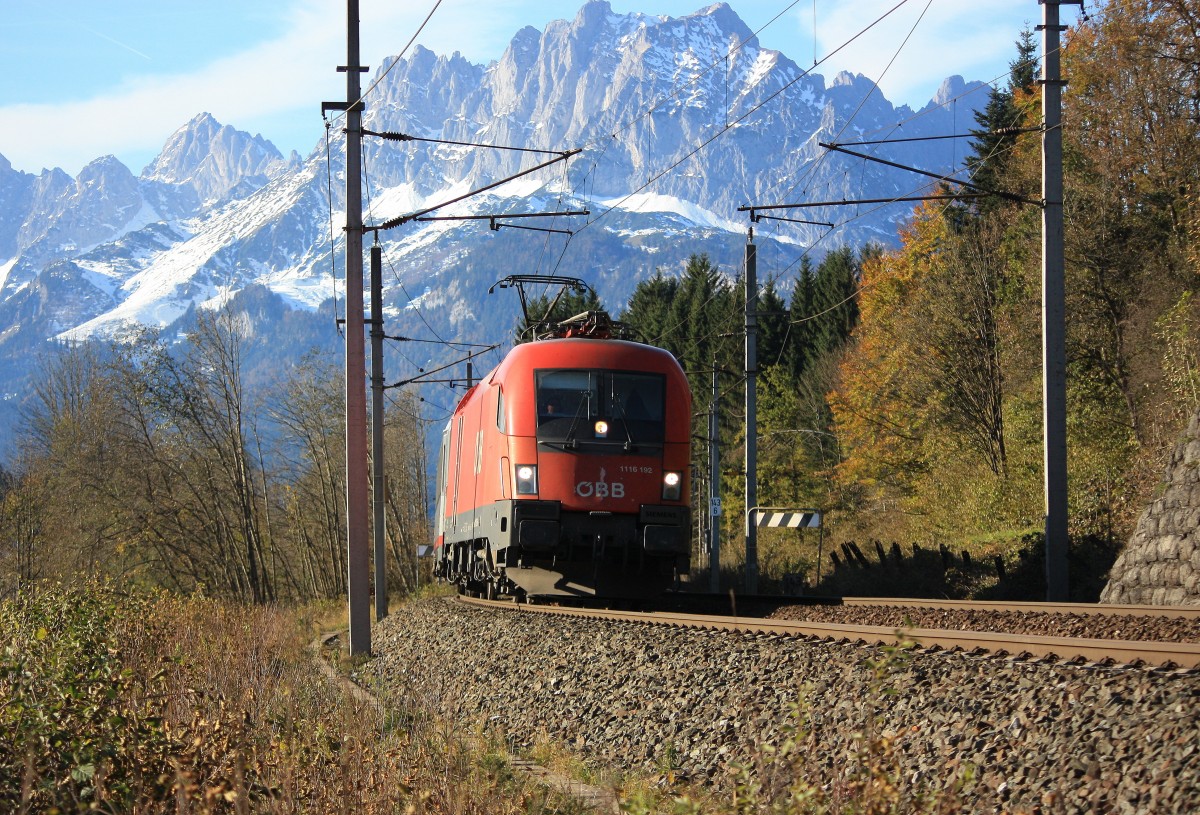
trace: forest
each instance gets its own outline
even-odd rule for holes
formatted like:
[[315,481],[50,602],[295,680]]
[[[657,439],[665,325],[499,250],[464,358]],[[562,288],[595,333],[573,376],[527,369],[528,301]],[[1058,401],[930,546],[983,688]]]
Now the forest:
[[[872,245],[831,250],[815,265],[805,257],[788,292],[769,278],[758,294],[758,504],[821,510],[831,542],[873,540],[1004,556],[1040,544],[1043,522],[1041,336],[1041,208],[1011,199],[1040,200],[1041,165],[1039,43],[1030,30],[1017,40],[1007,82],[995,89],[977,120],[961,177],[984,189],[1009,194],[926,202],[915,210],[895,251]],[[1063,53],[1067,336],[1069,516],[1073,546],[1111,552],[1119,548],[1160,482],[1163,463],[1200,405],[1200,306],[1196,301],[1200,253],[1196,187],[1200,118],[1200,6],[1187,0],[1114,0],[1068,34]],[[639,285],[620,317],[646,339],[674,351],[690,375],[697,412],[709,410],[712,369],[717,368],[721,393],[723,534],[734,570],[741,552],[745,293],[739,270],[720,270],[698,255],[680,278],[659,275]],[[777,536],[759,551],[764,575],[814,577],[814,548]],[[697,507],[705,503],[707,413],[694,423]],[[563,312],[590,305],[578,297],[557,307]],[[770,267],[760,254],[759,277]],[[948,183],[942,193],[966,191]]]
[[[1038,539],[1042,524],[1040,207],[998,196],[923,203],[903,228],[898,246],[822,247],[785,278],[772,278],[769,258],[760,258],[758,318],[758,504],[822,510],[829,541],[942,544],[1000,556]],[[22,427],[21,454],[0,472],[0,596],[29,581],[101,573],[123,581],[258,603],[339,596],[345,587],[344,441],[339,361],[313,356],[269,385],[270,399],[249,398],[241,358],[254,333],[245,315],[227,311],[199,317],[185,347],[149,335],[124,344],[63,346],[50,356]],[[1067,34],[1063,53],[1068,384],[1069,518],[1073,546],[1092,540],[1118,547],[1157,488],[1164,459],[1200,405],[1200,217],[1195,180],[1200,174],[1200,10],[1195,0],[1109,0]],[[706,436],[715,369],[722,443],[723,551],[733,572],[740,567],[744,293],[739,269],[722,269],[685,249],[676,266],[657,270],[619,307],[579,294],[557,302],[555,316],[605,306],[644,339],[675,352],[693,384],[694,488],[697,508],[708,501]],[[1027,30],[1016,42],[1009,75],[977,118],[962,176],[981,188],[1040,199],[1040,94],[1037,39]],[[415,551],[428,535],[426,428],[413,396],[392,401],[387,420],[389,591],[410,591],[417,578]],[[759,546],[764,578],[814,577],[814,551],[768,535]]]
[[[200,312],[182,350],[149,333],[132,342],[64,346],[48,359],[27,414],[23,451],[15,469],[3,473],[3,550],[0,554],[0,586],[9,591],[37,580],[102,576],[130,586],[156,587],[256,603],[331,598],[345,595],[346,577],[344,392],[340,362],[311,354],[299,365],[258,386],[252,399],[244,363],[247,348],[258,341],[246,311]],[[405,593],[416,588],[416,545],[427,542],[425,431],[409,397],[400,397],[386,410],[388,590]]]

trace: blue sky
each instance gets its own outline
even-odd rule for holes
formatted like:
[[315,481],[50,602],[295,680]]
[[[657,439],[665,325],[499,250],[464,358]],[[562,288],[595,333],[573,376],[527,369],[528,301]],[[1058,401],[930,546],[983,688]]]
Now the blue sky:
[[[345,98],[345,79],[334,67],[345,62],[346,0],[3,0],[0,30],[0,151],[17,169],[35,173],[56,165],[74,176],[87,161],[113,153],[136,174],[155,156],[171,133],[202,110],[239,129],[262,134],[284,152],[309,153],[322,137],[321,101]],[[841,69],[875,78],[891,101],[921,107],[949,74],[987,81],[1006,75],[1020,29],[1041,21],[1038,0],[908,0],[875,29],[817,69],[828,79]],[[728,0],[765,47],[780,50],[804,68],[828,54],[901,0]],[[584,0],[442,0],[418,42],[439,53],[458,51],[473,62],[486,63],[500,57],[514,32],[526,24],[542,30],[551,19],[572,17]],[[362,58],[373,70],[404,47],[438,0],[360,0]],[[615,11],[681,17],[706,6],[705,0],[609,0]],[[1076,7],[1063,7],[1064,22],[1074,22]]]

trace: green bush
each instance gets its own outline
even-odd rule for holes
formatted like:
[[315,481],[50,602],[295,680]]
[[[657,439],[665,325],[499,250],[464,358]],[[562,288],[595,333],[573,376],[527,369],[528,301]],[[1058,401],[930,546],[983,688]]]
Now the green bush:
[[0,606],[0,630],[5,631],[0,667],[0,810],[18,811],[19,806],[42,812],[87,810],[101,805],[108,811],[129,811],[138,800],[167,793],[173,777],[168,760],[174,749],[159,710],[165,683],[165,671],[137,673],[126,665],[129,650],[144,633],[130,629],[130,624],[145,618],[146,601],[122,600],[107,586],[88,589],[57,587],[48,590],[24,592]]
[[35,586],[0,604],[0,813],[178,813],[182,815],[248,815],[254,813],[506,813],[572,811],[566,798],[513,775],[498,756],[481,755],[472,738],[449,723],[403,705],[393,713],[364,702],[321,675],[310,647],[326,609],[237,604],[199,596],[181,597],[166,593],[124,594],[110,585],[46,585]]

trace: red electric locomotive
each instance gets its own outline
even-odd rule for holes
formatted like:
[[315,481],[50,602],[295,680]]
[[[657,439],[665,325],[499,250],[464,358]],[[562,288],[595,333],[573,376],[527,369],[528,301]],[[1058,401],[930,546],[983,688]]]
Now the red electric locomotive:
[[550,337],[518,345],[460,401],[443,433],[438,467],[435,574],[473,593],[524,595],[650,596],[671,587],[690,566],[689,458],[691,399],[688,382],[676,359],[664,349],[613,337],[613,324],[603,312],[588,312],[560,324]]

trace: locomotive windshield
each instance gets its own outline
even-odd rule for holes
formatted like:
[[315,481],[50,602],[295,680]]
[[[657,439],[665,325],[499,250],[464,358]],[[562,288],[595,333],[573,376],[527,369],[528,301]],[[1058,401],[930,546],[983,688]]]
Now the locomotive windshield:
[[663,375],[601,370],[539,370],[535,375],[538,412],[537,437],[539,442],[595,452],[636,452],[641,448],[660,446],[664,439],[664,379]]

